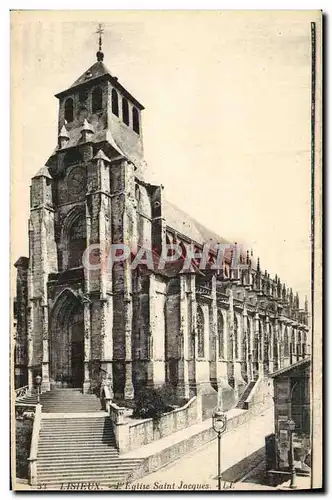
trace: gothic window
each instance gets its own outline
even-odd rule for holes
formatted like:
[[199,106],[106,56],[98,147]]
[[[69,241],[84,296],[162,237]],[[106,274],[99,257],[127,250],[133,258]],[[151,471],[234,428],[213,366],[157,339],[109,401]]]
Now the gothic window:
[[273,359],[273,338],[271,325],[269,323],[268,328],[268,339],[269,345],[269,359]]
[[260,320],[258,320],[258,328],[259,332],[258,339],[258,350],[259,360],[262,360],[263,355],[262,348],[262,325]]
[[102,91],[100,87],[97,87],[93,90],[92,95],[92,113],[94,113],[101,110],[102,108]]
[[292,328],[291,341],[291,349],[294,354],[295,352],[296,345],[295,340],[295,330],[296,329]]
[[299,329],[296,336],[296,347],[295,345],[296,355],[298,356],[302,354],[301,339],[301,332]]
[[249,352],[251,352],[252,339],[251,330],[251,325],[249,317],[247,317],[247,334],[248,340]]
[[238,359],[239,355],[238,342],[238,320],[235,314],[234,315],[234,349],[235,359]]
[[285,327],[284,336],[284,356],[287,357],[289,356],[289,340],[288,331],[288,327]]
[[269,350],[270,332],[270,326],[269,324],[265,324],[264,332],[264,361],[268,361],[269,357]]
[[199,307],[197,307],[197,332],[198,352],[198,357],[204,357],[204,317],[202,309]]
[[65,119],[67,123],[68,123],[72,122],[74,117],[73,108],[73,100],[72,98],[68,98],[65,102]]
[[112,89],[112,113],[116,115],[117,116],[119,116],[119,109],[118,94],[116,90],[114,89]]
[[122,99],[122,116],[123,122],[127,125],[129,125],[129,108],[127,99],[123,98]]
[[223,359],[224,357],[224,322],[222,313],[218,310],[217,327],[218,333],[219,359]]
[[302,342],[303,340],[302,347],[302,355],[305,356],[307,352],[307,344],[306,333],[307,332],[303,331]]
[[69,233],[69,268],[81,267],[82,263],[82,255],[86,248],[86,227],[85,218],[83,214],[75,219],[70,228]]
[[133,130],[138,134],[140,133],[139,120],[139,115],[138,111],[134,106],[132,111],[133,123]]

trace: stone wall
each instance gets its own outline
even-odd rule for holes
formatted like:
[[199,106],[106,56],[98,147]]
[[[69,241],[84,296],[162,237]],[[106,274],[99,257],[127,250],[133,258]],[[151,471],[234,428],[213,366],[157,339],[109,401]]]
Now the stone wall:
[[129,423],[129,449],[133,450],[154,441],[165,437],[171,434],[182,430],[198,422],[201,419],[199,413],[200,409],[197,403],[197,399],[195,396],[184,406],[169,413],[164,413],[158,421],[153,421],[153,419],[148,419],[135,423]]

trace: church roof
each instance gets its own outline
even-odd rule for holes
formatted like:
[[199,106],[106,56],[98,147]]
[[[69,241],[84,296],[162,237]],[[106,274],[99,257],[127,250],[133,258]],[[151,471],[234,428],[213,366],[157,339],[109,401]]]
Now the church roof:
[[164,199],[163,202],[163,216],[165,219],[168,226],[177,232],[202,245],[205,243],[211,243],[212,245],[218,243],[230,243],[229,241],[221,237],[206,227],[176,206]]
[[97,61],[87,70],[67,89],[55,95],[59,98],[67,94],[71,94],[73,89],[79,86],[89,84],[91,81],[100,79],[101,78],[106,78],[111,81],[112,85],[116,88],[127,98],[141,110],[145,107],[131,94],[120,84],[117,77],[113,76],[106,66],[102,61]]
[[93,160],[97,160],[100,159],[105,161],[109,163],[112,161],[105,155],[105,153],[100,149],[99,149],[95,156],[94,155]]
[[52,179],[52,177],[49,172],[48,168],[45,166],[41,168],[40,168],[38,172],[37,172],[33,178],[44,177],[51,179]]
[[27,268],[29,264],[29,258],[24,256],[22,256],[18,258],[18,259],[14,264],[15,267],[23,267]]
[[92,80],[93,79],[98,78],[105,75],[109,75],[112,76],[110,72],[103,62],[99,61],[95,63],[86,71],[72,84],[70,88],[72,88]]

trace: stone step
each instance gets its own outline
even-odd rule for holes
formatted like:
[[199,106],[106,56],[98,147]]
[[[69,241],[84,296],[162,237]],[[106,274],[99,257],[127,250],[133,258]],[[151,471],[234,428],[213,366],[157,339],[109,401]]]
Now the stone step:
[[90,444],[94,447],[98,446],[104,448],[115,447],[115,440],[111,439],[103,441],[100,439],[93,439],[89,440],[82,440],[78,442],[74,440],[70,442],[65,440],[58,441],[54,441],[48,440],[50,441],[41,440],[39,444],[39,450],[47,449],[62,448],[66,446],[70,449],[77,448],[78,450],[82,449],[86,447]]
[[107,441],[102,441],[99,439],[92,439],[90,440],[80,440],[75,446],[75,441],[67,442],[64,440],[60,442],[54,441],[41,442],[40,450],[46,449],[53,450],[59,448],[59,449],[68,446],[68,449],[72,449],[74,448],[78,450],[78,451],[85,448],[90,444],[94,449],[97,445],[103,448],[115,447],[115,441],[111,440]]
[[77,481],[91,479],[95,481],[99,479],[117,478],[121,475],[127,477],[130,473],[132,469],[125,469],[119,472],[118,470],[105,472],[102,470],[98,471],[94,471],[88,470],[86,472],[74,473],[69,472],[65,474],[66,473],[62,473],[42,474],[38,473],[38,482],[44,482],[53,481],[57,479],[62,479],[68,481],[73,481],[74,477]]
[[62,446],[68,446],[69,449],[74,447],[79,448],[83,445],[90,443],[92,446],[98,444],[102,446],[115,446],[114,438],[103,439],[99,437],[90,437],[92,438],[72,439],[66,439],[57,440],[51,439],[43,439],[40,444],[45,448],[49,447],[51,449]]
[[[69,450],[69,453],[65,450],[57,450],[45,451],[38,452],[37,456],[38,460],[43,460],[41,461],[50,460],[66,460],[67,458],[71,460],[79,457],[84,461],[92,456],[91,451],[87,450],[79,450],[79,456],[77,450]],[[119,458],[119,452],[113,448],[109,450],[102,450],[102,455],[105,459],[110,460],[114,458]]]
[[92,421],[100,422],[102,418],[109,418],[107,413],[104,411],[100,411],[98,410],[95,415],[91,416],[90,414],[87,418],[84,413],[78,414],[74,416],[68,417],[65,415],[61,415],[52,417],[50,422],[50,417],[45,417],[43,423],[50,425],[54,425],[58,423],[61,424],[70,424],[76,422],[94,422]]
[[[125,461],[119,457],[118,453],[113,455],[105,456],[91,456],[79,457],[75,456],[71,457],[58,457],[46,456],[42,458],[38,456],[37,466],[53,466],[53,464],[67,466],[65,465],[71,464],[80,466],[81,465],[93,463],[100,463],[105,464],[109,463],[116,464]],[[136,459],[129,459],[124,462],[134,462]]]
[[56,464],[56,466],[51,464],[39,466],[38,464],[37,469],[38,473],[45,473],[49,471],[55,471],[55,473],[70,472],[79,471],[85,472],[89,470],[93,471],[98,470],[104,471],[106,473],[119,469],[124,470],[131,469],[136,466],[140,462],[132,463],[134,462],[127,463],[117,462],[107,463],[100,461],[92,463],[72,464]]
[[40,436],[44,439],[64,439],[75,440],[81,438],[90,438],[93,436],[96,438],[102,439],[106,437],[114,439],[114,433],[110,430],[104,430],[106,431],[101,430],[100,432],[95,431],[93,432],[76,432],[70,433],[69,431],[65,431],[61,434],[58,432],[52,433],[48,431],[47,432],[43,431],[40,432]]
[[60,435],[62,430],[62,434],[66,433],[67,434],[75,434],[86,433],[84,434],[92,433],[101,434],[104,432],[111,433],[113,432],[111,424],[105,423],[104,422],[100,424],[82,426],[78,425],[71,427],[63,426],[63,429],[61,430],[60,426],[55,428],[47,427],[42,426],[42,428],[40,432],[45,433],[52,433],[52,432],[56,435]]
[[[67,445],[69,450],[77,449],[83,451],[88,446],[89,442],[88,440],[83,440],[79,442],[75,445],[76,441],[72,440],[71,442],[65,440],[57,440],[52,442],[50,439],[46,442],[43,438],[42,440],[40,440],[38,449],[42,451],[46,449],[53,450],[56,448],[63,449]],[[94,448],[98,446],[106,450],[114,448],[116,450],[116,443],[114,439],[104,440],[100,439],[96,440],[96,439],[90,441],[91,446]]]
[[[91,452],[86,451],[86,452],[77,454],[77,452],[73,453],[46,453],[38,454],[37,457],[38,463],[59,462],[72,462],[79,459],[82,463],[88,460],[92,460],[91,456]],[[104,461],[108,461],[119,460],[119,455],[117,451],[113,453],[108,453],[108,451],[102,453],[97,456],[101,456]]]

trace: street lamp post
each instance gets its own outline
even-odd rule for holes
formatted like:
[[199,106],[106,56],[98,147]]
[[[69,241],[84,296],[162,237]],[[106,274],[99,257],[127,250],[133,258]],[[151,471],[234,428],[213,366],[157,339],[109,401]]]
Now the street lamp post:
[[292,489],[296,489],[297,487],[295,483],[296,477],[296,473],[294,457],[293,435],[295,428],[295,423],[290,417],[287,421],[288,428],[290,436],[290,465],[289,463],[291,476],[290,484],[290,488]]
[[226,429],[227,418],[225,413],[218,407],[213,411],[212,418],[212,422],[214,431],[218,433],[218,490],[221,491],[221,435]]
[[42,379],[43,378],[39,375],[37,375],[35,379],[37,387],[37,404],[40,404],[40,387]]

